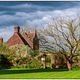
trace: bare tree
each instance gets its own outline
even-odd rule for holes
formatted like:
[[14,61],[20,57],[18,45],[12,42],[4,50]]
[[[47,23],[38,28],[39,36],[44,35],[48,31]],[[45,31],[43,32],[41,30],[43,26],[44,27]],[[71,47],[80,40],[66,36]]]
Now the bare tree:
[[63,18],[59,18],[55,20],[54,20],[48,24],[48,27],[43,29],[44,30],[40,30],[40,44],[41,48],[45,50],[46,51],[50,51],[54,52],[52,51],[58,52],[63,55],[64,55],[64,56],[66,60],[67,67],[70,71],[71,70],[73,62],[73,58],[78,55],[77,51],[78,49],[80,37],[80,32],[79,34],[80,29],[79,26],[80,28],[79,24],[80,26],[79,19],[80,18],[73,19],[73,20],[69,18],[66,20]]

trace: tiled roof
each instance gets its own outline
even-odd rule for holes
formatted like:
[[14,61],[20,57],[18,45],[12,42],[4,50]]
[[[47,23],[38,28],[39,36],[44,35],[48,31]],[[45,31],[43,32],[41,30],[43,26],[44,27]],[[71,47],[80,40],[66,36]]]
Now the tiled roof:
[[35,33],[33,32],[29,32],[31,31],[23,33],[25,34],[25,36],[29,38],[29,40],[33,41],[33,40]]
[[[33,34],[29,34],[23,33],[24,34],[18,33],[14,33],[7,42],[8,46],[11,46],[17,44],[23,44],[27,45],[33,49],[33,43],[32,38],[33,40]],[[31,40],[30,41],[30,39],[31,39]]]
[[22,35],[23,37],[26,41],[29,46],[33,49],[33,43],[24,32]]
[[16,27],[15,29],[14,27],[14,33],[7,42],[8,46],[12,46],[16,44],[21,44],[28,45],[31,49],[35,49],[33,47],[37,45],[35,41],[35,44],[32,43],[34,43],[33,39],[34,41],[35,33],[30,31],[28,32],[26,32],[20,33],[20,27]]
[[9,37],[11,38],[7,41],[9,47],[10,46],[17,44],[27,44],[25,40],[20,33],[15,33],[11,36],[13,37]]

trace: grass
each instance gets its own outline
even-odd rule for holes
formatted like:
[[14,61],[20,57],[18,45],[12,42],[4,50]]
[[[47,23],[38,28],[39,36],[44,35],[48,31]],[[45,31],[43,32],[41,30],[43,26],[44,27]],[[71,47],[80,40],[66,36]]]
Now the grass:
[[17,68],[13,69],[0,70],[0,78],[80,78],[80,69],[79,69],[68,71],[65,69],[55,69],[57,70],[51,69],[29,69],[23,68],[25,69],[21,68],[19,69]]

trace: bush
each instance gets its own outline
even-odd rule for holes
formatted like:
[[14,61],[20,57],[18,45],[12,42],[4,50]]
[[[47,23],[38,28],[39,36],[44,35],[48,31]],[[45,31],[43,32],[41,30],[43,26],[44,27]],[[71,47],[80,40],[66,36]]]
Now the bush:
[[73,67],[72,70],[79,70],[80,68],[80,67],[76,65],[76,66]]
[[11,62],[13,53],[13,51],[8,48],[5,44],[1,44],[0,47],[0,69],[7,68],[5,69],[10,68],[11,68],[12,64]]
[[26,65],[29,64],[27,63],[31,61],[31,57],[30,56],[22,57],[18,56],[20,57],[16,56],[12,62],[13,62],[13,67],[20,68],[26,68]]
[[37,50],[34,51],[30,49],[28,52],[30,56],[31,55],[33,57],[34,57],[39,54],[39,51]]
[[27,46],[23,45],[17,45],[19,44],[12,46],[9,48],[5,45],[0,45],[0,68],[10,68],[12,67],[23,68],[27,67],[30,68],[28,67],[33,68],[40,67],[40,63],[36,60],[33,59],[34,57],[37,53],[37,51],[35,52],[32,50]]
[[[15,44],[17,45],[15,45],[10,47],[10,50],[11,48],[14,52],[15,54],[15,58],[14,56],[12,61],[13,63],[13,67],[23,68],[24,66],[24,68],[27,67],[28,64],[33,65],[29,63],[32,62],[32,57],[33,59],[35,55],[36,56],[38,52],[39,51],[34,51],[27,46],[25,45],[20,44],[22,45]],[[34,64],[35,64],[35,63],[34,62]]]
[[40,62],[37,60],[27,56],[26,58],[16,58],[14,61],[14,66],[12,67],[21,68],[41,68],[41,62]]
[[11,68],[12,64],[9,59],[8,59],[6,55],[0,54],[0,69],[4,69]]
[[35,59],[33,59],[27,64],[27,68],[41,68],[42,65],[40,61]]

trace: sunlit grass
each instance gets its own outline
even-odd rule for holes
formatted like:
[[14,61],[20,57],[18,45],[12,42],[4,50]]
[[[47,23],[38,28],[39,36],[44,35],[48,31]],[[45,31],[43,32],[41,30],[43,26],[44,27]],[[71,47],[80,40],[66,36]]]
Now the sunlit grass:
[[60,70],[46,69],[33,69],[19,68],[20,69],[16,68],[14,69],[13,67],[12,69],[2,70],[0,70],[0,78],[80,78],[80,69],[76,70],[66,71],[68,70]]

